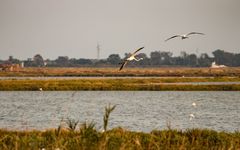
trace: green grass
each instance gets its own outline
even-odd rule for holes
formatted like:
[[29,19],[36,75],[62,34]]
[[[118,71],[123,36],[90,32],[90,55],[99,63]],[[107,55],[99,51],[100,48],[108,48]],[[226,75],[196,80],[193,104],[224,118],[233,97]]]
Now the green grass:
[[122,128],[115,128],[103,133],[98,131],[94,127],[90,127],[84,128],[83,127],[78,130],[72,131],[61,129],[60,133],[57,133],[56,130],[38,131],[11,131],[0,129],[0,150],[9,149],[43,149],[41,148],[50,149],[72,149],[70,150],[79,149],[137,149],[204,149],[238,149],[240,146],[240,133],[238,132],[231,133],[223,132],[218,132],[213,130],[203,129],[190,129],[185,131],[177,130],[155,130],[149,133],[129,131]]
[[[176,77],[174,78],[143,78],[109,79],[102,78],[86,79],[72,79],[68,80],[62,79],[38,80],[27,80],[29,79],[21,80],[0,80],[0,91],[36,91],[41,88],[45,91],[52,91],[59,90],[57,91],[78,90],[141,90],[164,91],[168,90],[177,91],[177,90],[184,91],[209,91],[207,90],[216,91],[240,91],[240,84],[220,85],[216,85],[212,84],[208,85],[198,85],[200,84],[192,85],[183,84],[183,83],[194,82],[240,82],[240,77],[230,78],[226,77],[208,78],[180,78]],[[182,84],[173,84],[180,82]],[[172,84],[165,84],[170,83]]]

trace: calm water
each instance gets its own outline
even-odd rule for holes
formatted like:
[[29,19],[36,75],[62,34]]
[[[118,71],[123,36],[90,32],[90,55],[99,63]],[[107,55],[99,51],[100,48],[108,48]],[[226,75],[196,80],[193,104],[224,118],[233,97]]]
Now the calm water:
[[[110,117],[109,128],[112,128],[120,126],[130,130],[149,132],[154,129],[167,129],[167,122],[170,123],[172,128],[180,129],[193,128],[205,128],[214,129],[220,131],[231,131],[240,130],[240,92],[206,92],[208,91],[200,92],[196,91],[192,92],[172,91],[166,91],[162,92],[156,91],[80,91],[76,92],[66,91],[58,91],[54,92],[50,91],[26,91],[22,92],[10,91],[11,92],[0,91],[0,128],[15,129],[21,130],[26,129],[39,129],[56,128],[60,123],[62,118],[66,119],[68,117],[82,122],[86,121],[91,122],[91,121],[95,122],[98,129],[101,129],[102,125],[102,120],[104,112],[104,107],[109,103],[118,105],[112,113]],[[191,121],[189,115],[192,114],[195,116]],[[196,103],[196,107],[191,106],[194,101]]]

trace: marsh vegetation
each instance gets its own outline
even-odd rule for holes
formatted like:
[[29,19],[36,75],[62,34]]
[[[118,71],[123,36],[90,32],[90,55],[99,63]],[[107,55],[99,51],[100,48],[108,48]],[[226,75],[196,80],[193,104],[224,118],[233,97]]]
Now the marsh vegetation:
[[154,130],[150,133],[136,132],[129,131],[122,128],[115,128],[103,133],[96,130],[94,126],[82,125],[79,130],[71,131],[62,129],[58,130],[36,131],[11,131],[0,129],[0,136],[1,139],[0,144],[0,149],[4,150],[9,149],[77,149],[238,149],[240,146],[240,132],[231,133],[221,132],[217,132],[212,130],[202,129],[190,129],[185,131],[169,129],[160,131]]
[[[240,84],[220,84],[216,85],[215,82],[239,82],[240,78],[236,77],[237,78],[230,78],[226,77],[218,78],[187,78],[182,78],[103,78],[81,79],[58,79],[38,80],[40,79],[34,80],[27,79],[19,80],[14,79],[8,80],[0,80],[0,90],[5,91],[35,91],[41,89],[47,91],[52,91],[56,90],[60,91],[75,90],[141,90],[164,91],[168,90],[177,91],[179,90],[184,91],[198,91],[196,90],[205,91],[209,90],[216,91],[236,91],[240,90]],[[208,82],[210,83],[205,85],[203,84],[186,84],[192,82]]]
[[1,77],[12,76],[17,77],[15,76],[21,77],[25,76],[26,77],[33,77],[37,77],[42,76],[40,77],[53,76],[98,76],[104,77],[115,76],[140,76],[163,77],[170,77],[168,76],[177,77],[183,77],[181,76],[190,77],[210,77],[237,76],[239,77],[240,73],[240,67],[215,68],[213,69],[206,67],[207,68],[202,68],[180,67],[167,67],[145,68],[125,68],[121,71],[120,72],[118,67],[112,68],[88,68],[84,67],[78,68],[60,68],[37,67],[33,68],[23,68],[19,70],[14,72],[6,71],[0,71],[0,75]]

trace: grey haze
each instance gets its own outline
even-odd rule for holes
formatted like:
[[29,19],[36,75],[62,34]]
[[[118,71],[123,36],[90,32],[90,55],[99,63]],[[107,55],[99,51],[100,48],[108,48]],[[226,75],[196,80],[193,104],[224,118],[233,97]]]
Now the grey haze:
[[[220,49],[231,52],[240,53],[240,0],[0,0],[0,59],[7,59],[9,55],[13,55],[15,58],[24,59],[32,57],[36,54],[40,54],[45,58],[55,59],[58,56],[68,56],[71,58],[97,58],[97,52],[96,47],[99,42],[101,49],[100,57],[105,58],[114,53],[122,56],[127,52],[131,52],[135,49],[144,46],[145,48],[142,52],[148,54],[152,51],[169,51],[178,56],[181,50],[190,53],[202,53],[206,52],[209,54],[216,49]],[[175,39],[164,43],[164,39],[176,34],[183,34],[194,31],[206,33],[206,36],[194,36],[188,40]]]

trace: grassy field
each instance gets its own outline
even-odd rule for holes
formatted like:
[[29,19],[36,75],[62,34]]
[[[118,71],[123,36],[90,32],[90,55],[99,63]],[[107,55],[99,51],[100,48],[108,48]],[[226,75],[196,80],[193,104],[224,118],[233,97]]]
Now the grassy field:
[[44,131],[12,131],[1,129],[0,132],[0,150],[17,149],[52,149],[52,150],[56,149],[60,150],[67,149],[71,150],[88,149],[96,150],[109,149],[109,150],[116,149],[164,149],[162,150],[169,149],[214,149],[232,149],[236,150],[240,148],[240,132],[229,133],[225,132],[218,132],[213,130],[203,129],[191,129],[184,131],[171,129],[158,131],[159,130],[154,130],[150,133],[136,132],[130,131],[120,128],[116,128],[109,130],[105,132],[100,132],[96,130],[94,126],[83,125],[77,130],[59,129],[55,129]]
[[[141,90],[164,91],[168,90],[179,91],[210,91],[208,90],[215,91],[240,91],[240,84],[216,85],[215,86],[213,82],[240,82],[240,77],[230,77],[232,78],[227,77],[207,78],[185,78],[187,77],[181,78],[178,77],[174,78],[103,78],[71,79],[58,79],[36,80],[30,80],[26,79],[18,80],[14,79],[4,80],[0,80],[0,91],[37,91],[41,89],[45,91],[53,91],[57,90],[62,91],[72,90],[70,91],[79,90],[137,90]],[[190,82],[209,82],[213,83],[213,84],[204,85],[200,84],[186,84]]]
[[167,76],[180,77],[184,76],[187,77],[210,77],[231,76],[240,76],[240,67],[215,68],[215,69],[206,68],[202,68],[172,67],[168,67],[146,68],[125,68],[121,71],[119,71],[119,68],[39,68],[35,67],[37,68],[23,68],[18,71],[12,72],[10,72],[0,71],[0,77],[7,76],[154,76],[169,77]]
[[193,82],[229,82],[240,81],[240,67],[229,68],[231,67],[215,69],[205,68],[184,68],[164,67],[162,68],[125,68],[121,71],[118,71],[118,68],[23,68],[18,71],[12,72],[8,72],[0,71],[0,77],[78,77],[80,76],[103,77],[171,77],[172,78],[159,78],[121,79],[113,79],[99,78],[87,79],[65,80],[62,79],[54,80],[0,80],[0,90],[38,90],[41,88],[44,90],[160,90],[181,90],[185,91],[198,90],[213,90],[240,91],[240,85],[197,85],[171,84],[163,84],[166,83]]

